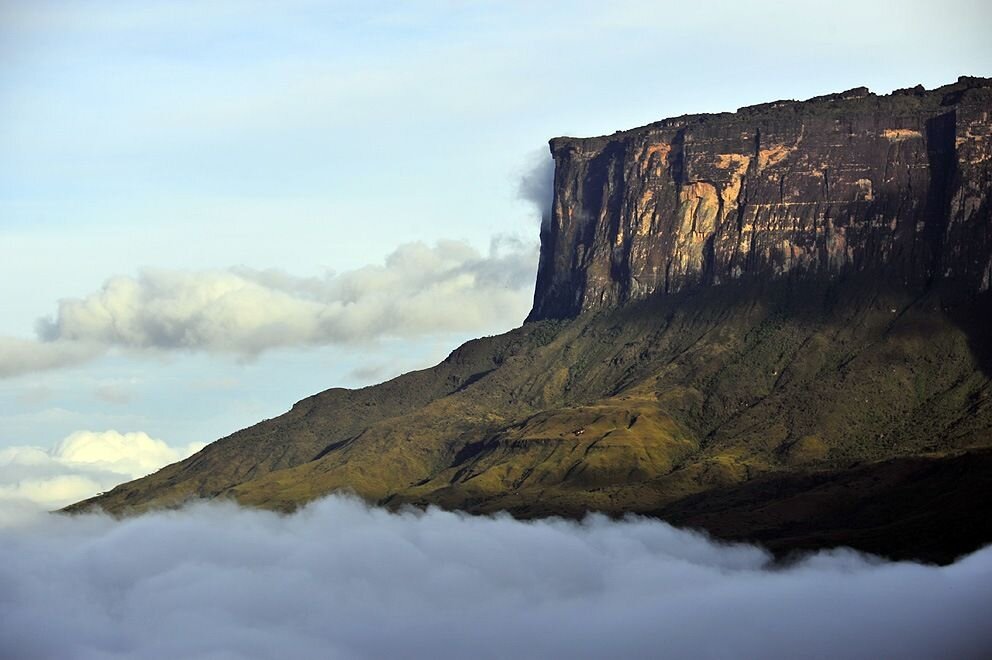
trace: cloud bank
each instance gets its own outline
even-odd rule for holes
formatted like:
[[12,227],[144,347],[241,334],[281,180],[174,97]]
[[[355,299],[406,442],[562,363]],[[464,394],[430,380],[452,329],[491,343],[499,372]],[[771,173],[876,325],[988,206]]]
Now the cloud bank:
[[418,242],[402,245],[387,257],[384,264],[321,277],[298,277],[280,270],[231,269],[211,271],[145,270],[136,276],[116,276],[108,279],[100,290],[85,297],[61,300],[53,317],[38,321],[38,341],[0,339],[0,376],[11,376],[31,371],[74,365],[114,348],[133,350],[190,350],[232,354],[249,358],[274,348],[351,343],[392,337],[407,338],[451,332],[500,332],[522,321],[529,308],[537,259],[537,247],[504,237],[493,241],[485,256],[462,241],[441,241],[432,247]]
[[822,553],[786,568],[773,566],[764,552],[751,546],[724,546],[657,521],[634,519],[616,523],[595,515],[580,524],[556,520],[521,522],[503,517],[473,517],[443,512],[391,514],[345,498],[331,496],[290,517],[215,503],[116,521],[103,516],[49,517],[6,530],[0,553],[0,657],[145,658],[451,658],[650,657],[693,658],[979,658],[992,650],[987,614],[992,601],[992,547],[946,567],[884,562],[847,552]]
[[188,457],[203,447],[204,443],[197,442],[181,447],[173,447],[142,432],[120,433],[114,429],[100,432],[78,431],[68,436],[50,450],[28,446],[0,448],[0,525],[7,524],[43,510],[55,509],[86,498],[124,482],[147,475],[169,464]]

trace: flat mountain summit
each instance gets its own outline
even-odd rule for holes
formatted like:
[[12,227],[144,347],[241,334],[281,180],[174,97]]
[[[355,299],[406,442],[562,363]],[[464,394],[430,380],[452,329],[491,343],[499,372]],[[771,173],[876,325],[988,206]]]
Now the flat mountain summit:
[[521,517],[640,513],[706,531],[720,538],[761,542],[778,553],[845,545],[890,556],[944,562],[992,541],[992,292],[992,80],[965,77],[933,91],[915,87],[880,97],[863,88],[803,101],[779,101],[721,114],[678,117],[604,137],[551,139],[555,168],[554,203],[541,231],[541,253],[533,310],[520,329],[466,343],[437,366],[358,390],[331,389],[302,400],[286,413],[218,440],[184,461],[70,507],[73,512],[97,506],[116,515],[181,504],[193,498],[232,498],[244,504],[286,510],[342,489],[384,506],[431,505],[477,513],[505,510]]

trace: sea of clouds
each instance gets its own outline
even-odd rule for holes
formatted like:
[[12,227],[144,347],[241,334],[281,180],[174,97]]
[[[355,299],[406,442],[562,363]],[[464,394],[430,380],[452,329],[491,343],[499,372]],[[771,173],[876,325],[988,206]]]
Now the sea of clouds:
[[37,515],[0,529],[0,657],[9,658],[572,658],[982,658],[992,653],[992,628],[987,623],[992,599],[992,547],[945,567],[889,562],[846,551],[820,553],[788,566],[776,565],[764,551],[752,546],[718,544],[699,534],[640,517],[617,522],[593,515],[580,524],[555,519],[524,523],[505,517],[475,517],[440,511],[390,513],[345,497],[331,496],[290,515],[243,509],[228,503],[206,503],[117,521],[102,515]]

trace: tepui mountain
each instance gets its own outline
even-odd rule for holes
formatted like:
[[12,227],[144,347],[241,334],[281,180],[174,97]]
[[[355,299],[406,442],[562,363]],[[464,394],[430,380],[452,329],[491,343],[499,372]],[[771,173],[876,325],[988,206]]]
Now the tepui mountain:
[[881,97],[862,87],[805,101],[776,101],[728,113],[682,116],[602,137],[551,139],[555,169],[553,206],[541,229],[541,251],[533,309],[521,328],[468,342],[435,366],[359,390],[330,389],[302,400],[285,413],[218,440],[185,460],[69,508],[74,512],[96,506],[116,515],[178,505],[195,498],[231,498],[243,504],[288,511],[325,494],[346,490],[383,506],[433,505],[475,513],[506,511],[520,517],[638,513],[706,531],[719,538],[762,543],[777,553],[845,545],[889,556],[944,562],[992,541],[992,186],[992,79],[964,77],[939,89],[908,88]]

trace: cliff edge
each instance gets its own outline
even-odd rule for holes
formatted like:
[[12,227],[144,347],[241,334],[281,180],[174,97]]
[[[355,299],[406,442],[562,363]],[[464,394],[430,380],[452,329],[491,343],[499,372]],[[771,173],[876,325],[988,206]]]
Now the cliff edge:
[[556,166],[551,220],[542,230],[542,252],[531,319],[564,318],[650,296],[736,281],[766,281],[779,278],[831,279],[862,271],[917,288],[942,279],[967,294],[986,291],[992,279],[992,237],[989,230],[989,183],[992,172],[992,79],[962,77],[955,83],[928,92],[919,86],[879,97],[863,87],[802,102],[780,101],[741,109],[734,113],[678,117],[601,138],[556,138],[549,142]]

